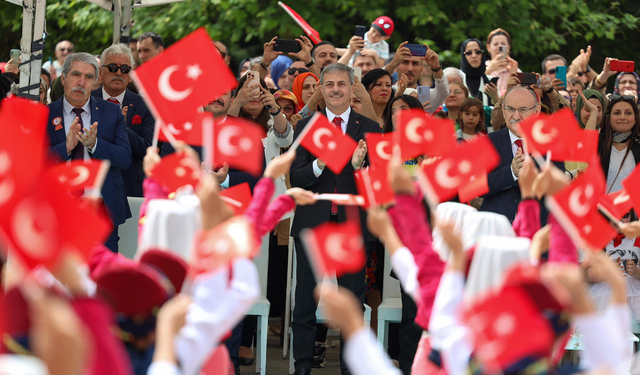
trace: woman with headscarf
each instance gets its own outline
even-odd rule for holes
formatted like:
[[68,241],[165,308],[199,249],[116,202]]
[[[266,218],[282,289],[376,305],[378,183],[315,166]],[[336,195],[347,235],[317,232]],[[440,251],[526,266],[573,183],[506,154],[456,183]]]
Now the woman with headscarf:
[[635,96],[637,104],[640,96],[640,77],[634,72],[624,72],[617,75],[614,87],[613,95],[628,95]]
[[484,93],[484,85],[490,82],[489,78],[485,75],[486,65],[486,59],[484,54],[483,45],[481,41],[475,38],[470,38],[461,44],[461,61],[460,70],[463,77],[465,86],[468,88],[471,96],[482,100],[485,106],[491,105],[491,100],[489,96]]
[[298,100],[298,111],[303,118],[307,117],[315,113],[319,101],[312,100],[316,91],[315,88],[319,78],[312,73],[306,72],[298,75],[293,82],[291,90]]
[[288,68],[292,65],[292,60],[286,56],[280,55],[272,62],[271,67],[271,78],[278,89],[279,90],[291,90],[288,78]]
[[[588,89],[580,93],[576,101],[576,114],[577,120],[581,128],[588,130],[595,130],[600,124],[605,106],[605,102],[603,96],[598,90]],[[569,161],[565,161],[565,165],[567,177],[571,180],[588,167],[588,163],[584,162]]]

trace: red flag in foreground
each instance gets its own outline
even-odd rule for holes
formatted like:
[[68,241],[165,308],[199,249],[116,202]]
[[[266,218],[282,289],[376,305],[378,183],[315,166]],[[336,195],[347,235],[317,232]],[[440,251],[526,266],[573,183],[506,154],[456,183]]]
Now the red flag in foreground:
[[523,136],[527,152],[536,155],[544,155],[550,150],[552,160],[561,161],[567,160],[580,161],[588,161],[597,153],[598,132],[594,130],[584,130],[580,128],[572,111],[568,109],[564,109],[557,112],[550,116],[543,114],[536,117],[531,117],[519,124],[519,128]]
[[307,124],[299,136],[301,145],[318,158],[325,162],[327,167],[337,176],[351,160],[354,152],[358,144],[350,136],[343,134],[341,129],[329,122],[324,115],[317,113]]
[[200,166],[197,163],[185,150],[181,152],[177,152],[162,158],[160,162],[152,169],[152,176],[168,188],[170,192],[174,192],[179,188],[186,185],[191,185],[195,189],[199,182],[201,174]]
[[466,185],[462,185],[458,190],[458,195],[461,203],[466,203],[470,202],[474,198],[482,196],[489,192],[488,180],[488,176],[487,172],[481,172],[481,173],[471,176],[469,180]]
[[209,112],[195,112],[191,118],[183,122],[179,123],[181,125],[167,124],[169,125],[162,124],[162,128],[158,135],[158,141],[170,142],[170,140],[165,134],[165,132],[169,132],[175,139],[186,143],[193,146],[201,146],[204,144],[203,135],[203,127],[207,124],[213,127],[213,114]]
[[147,62],[132,72],[132,76],[136,84],[144,93],[143,97],[155,116],[165,124],[182,124],[186,121],[191,120],[197,109],[209,103],[216,98],[234,88],[237,84],[235,77],[215,46],[204,28],[199,28],[167,49],[161,54]]
[[386,134],[374,133],[365,133],[365,139],[367,146],[369,159],[372,169],[386,169],[392,157],[392,145],[393,133]]
[[262,143],[262,138],[264,134],[260,127],[251,122],[236,118],[228,117],[224,122],[216,123],[214,127],[214,162],[218,165],[222,165],[225,161],[230,167],[246,171],[256,176],[261,175],[264,156],[264,147]]
[[91,159],[90,161],[78,160],[73,160],[68,163],[58,163],[49,168],[45,173],[44,178],[50,178],[58,182],[73,192],[78,191],[84,191],[84,189],[94,189],[101,190],[104,180],[109,169],[110,163],[108,160]]
[[601,249],[618,233],[599,212],[597,208],[598,204],[603,198],[605,187],[605,178],[599,160],[593,159],[590,164],[589,168],[569,185],[554,195],[546,198],[547,206],[579,247],[583,240],[596,249]]
[[395,137],[395,141],[400,147],[401,156],[402,160],[414,158],[419,155],[425,154],[430,156],[441,155],[451,150],[457,144],[454,137],[455,129],[452,120],[435,118],[427,114],[422,109],[413,109],[408,111],[402,111],[399,117],[397,133]]
[[248,221],[241,216],[236,216],[202,234],[194,249],[192,270],[197,274],[208,272],[215,270],[222,266],[229,264],[233,259],[243,257],[250,258],[254,257],[259,249],[259,243],[255,229]]
[[633,203],[630,196],[624,188],[618,192],[609,194],[605,196],[599,201],[600,205],[598,208],[604,211],[609,215],[606,216],[611,216],[617,220],[619,220],[627,214],[633,207]]
[[220,194],[220,198],[233,209],[235,215],[242,215],[247,208],[250,203],[252,197],[250,188],[248,183],[246,182],[241,184],[240,184],[224,190]]
[[290,15],[303,30],[315,45],[322,41],[319,36],[319,33],[314,29],[296,12],[291,8],[285,4],[279,1],[278,4]]
[[622,182],[624,189],[628,194],[635,208],[636,212],[640,212],[640,168],[636,167],[631,174],[628,175]]
[[359,220],[349,220],[340,224],[331,222],[324,223],[314,228],[305,230],[302,234],[302,237],[305,242],[305,248],[312,262],[318,282],[325,276],[335,274],[337,278],[347,273],[354,273],[360,270],[365,266],[366,258],[360,226]]
[[461,145],[457,145],[440,157],[429,160],[422,167],[427,180],[427,192],[430,200],[435,203],[446,201],[456,196],[461,188],[466,200],[472,195],[479,193],[486,192],[488,188],[487,181],[483,174],[487,174],[500,163],[500,158],[488,137],[480,137]]
[[388,177],[388,173],[387,169],[360,169],[354,173],[354,174],[359,195],[364,198],[363,210],[371,206],[379,206],[394,202],[394,195]]

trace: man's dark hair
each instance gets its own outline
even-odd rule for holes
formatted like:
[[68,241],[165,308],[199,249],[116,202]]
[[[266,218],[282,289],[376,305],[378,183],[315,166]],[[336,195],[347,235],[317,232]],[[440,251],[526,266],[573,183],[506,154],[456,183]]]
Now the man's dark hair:
[[567,61],[564,57],[558,54],[549,54],[542,62],[542,70],[544,75],[546,72],[546,64],[548,61],[557,60],[561,60],[564,62],[565,66],[568,66]]
[[146,32],[139,36],[139,41],[141,41],[145,39],[150,38],[152,39],[152,42],[156,48],[163,47],[164,45],[162,36],[156,33],[152,32]]
[[315,58],[315,55],[317,48],[323,45],[329,45],[333,47],[334,49],[336,48],[334,44],[332,42],[328,41],[325,40],[317,44],[312,51],[312,57]]
[[51,75],[49,71],[45,69],[41,69],[41,75],[43,75],[47,76],[50,83],[51,85]]
[[130,37],[129,39],[129,43],[137,43],[138,41],[138,39],[134,37]]
[[361,58],[369,58],[373,61],[374,65],[377,65],[377,62],[374,56],[370,55],[362,55],[358,53],[357,53],[354,58],[354,65],[355,67],[355,63],[356,59]]
[[231,56],[230,51],[230,50],[227,44],[221,41],[217,40],[216,42],[217,42],[223,45],[226,49],[226,53],[227,57],[230,56]]
[[580,85],[583,89],[584,91],[584,85],[582,81],[578,78],[577,77],[573,77],[569,79],[568,83],[572,84],[573,85]]

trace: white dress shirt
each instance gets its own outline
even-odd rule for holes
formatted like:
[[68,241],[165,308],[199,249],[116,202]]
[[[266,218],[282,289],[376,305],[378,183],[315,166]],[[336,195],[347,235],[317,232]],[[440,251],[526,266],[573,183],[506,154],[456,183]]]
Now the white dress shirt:
[[[512,153],[515,158],[517,152],[518,146],[514,143],[518,140],[521,140],[521,138],[517,137],[509,128],[508,130],[511,144],[512,152]],[[518,178],[514,173],[512,168],[510,166],[510,168],[514,181],[518,181]]]
[[[63,96],[63,119],[64,123],[65,135],[68,135],[70,127],[73,122],[77,116],[72,110],[75,108]],[[82,108],[85,111],[81,114],[81,118],[83,123],[83,128],[89,129],[91,125],[91,104],[89,98]],[[90,160],[89,150],[85,146],[84,151],[84,160]],[[98,142],[98,138],[97,137],[93,148],[90,151],[91,155],[94,153]]]
[[[341,117],[342,121],[341,127],[343,134],[346,134],[347,127],[351,111],[350,105],[345,112],[339,115],[333,113],[326,107],[326,116],[329,122],[332,123],[335,117]],[[323,174],[323,170],[318,167],[318,158],[313,163],[313,171],[315,176],[318,177]]]
[[123,106],[123,102],[126,91],[126,89],[120,94],[117,96],[113,97],[106,92],[103,85],[102,89],[102,98],[105,100],[107,100],[111,98],[118,100],[121,110]]
[[345,343],[344,354],[350,370],[355,375],[369,375],[373,374],[380,375],[401,375],[400,370],[393,365],[388,355],[379,344],[369,327],[364,327],[352,334],[350,338]]

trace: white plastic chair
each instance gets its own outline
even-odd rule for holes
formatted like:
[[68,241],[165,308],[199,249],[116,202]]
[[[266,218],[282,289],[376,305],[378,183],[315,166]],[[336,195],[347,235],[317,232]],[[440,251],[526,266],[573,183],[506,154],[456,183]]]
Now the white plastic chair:
[[382,294],[383,298],[381,303],[378,307],[378,320],[377,337],[379,342],[386,351],[388,344],[388,331],[389,323],[400,323],[402,316],[402,302],[399,281],[391,277],[390,274],[392,267],[389,254],[385,249],[384,262],[384,271],[383,292]]
[[127,197],[132,215],[132,217],[126,220],[125,223],[119,226],[119,234],[120,238],[118,243],[119,253],[132,260],[138,248],[138,228],[140,208],[145,198],[137,197]]
[[257,338],[255,355],[256,359],[256,372],[262,375],[266,375],[266,360],[267,350],[268,324],[270,309],[270,303],[266,297],[268,274],[269,246],[269,240],[270,232],[262,238],[261,251],[260,255],[253,259],[258,271],[261,288],[261,297],[253,306],[246,315],[249,316],[257,316]]

